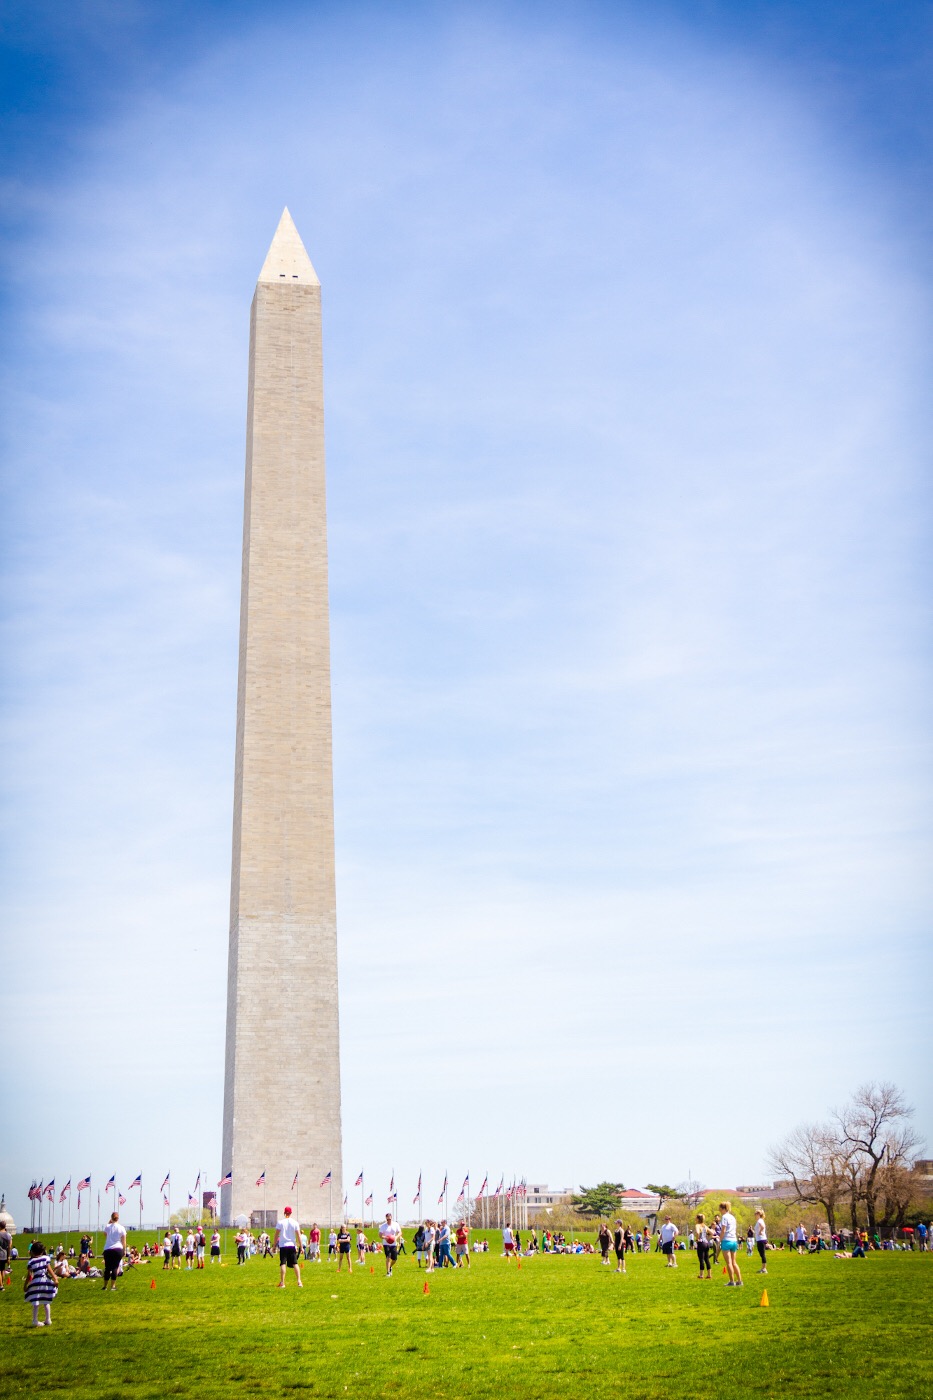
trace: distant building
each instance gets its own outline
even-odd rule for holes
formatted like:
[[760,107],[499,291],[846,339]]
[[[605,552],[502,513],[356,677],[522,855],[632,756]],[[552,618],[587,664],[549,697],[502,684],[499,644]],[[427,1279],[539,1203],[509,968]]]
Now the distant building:
[[525,1198],[529,1216],[533,1217],[537,1211],[545,1210],[550,1207],[569,1205],[573,1194],[572,1188],[552,1188],[546,1185],[533,1185],[529,1183],[527,1187],[527,1194]]
[[661,1203],[660,1195],[632,1188],[627,1188],[620,1193],[620,1209],[634,1212],[646,1218],[656,1215]]

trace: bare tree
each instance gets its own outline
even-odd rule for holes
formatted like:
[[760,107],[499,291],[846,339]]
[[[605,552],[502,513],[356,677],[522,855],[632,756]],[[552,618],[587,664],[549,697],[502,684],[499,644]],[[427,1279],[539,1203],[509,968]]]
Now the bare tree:
[[823,1205],[831,1232],[835,1230],[836,1211],[850,1193],[850,1169],[852,1153],[829,1125],[809,1124],[797,1128],[769,1152],[769,1162],[774,1171],[793,1185],[797,1200],[803,1203],[815,1203]]
[[[850,1173],[850,1195],[854,1196],[856,1180],[858,1197],[864,1202],[868,1229],[874,1232],[878,1224],[878,1206],[882,1188],[887,1188],[887,1199],[899,1199],[903,1189],[897,1186],[899,1169],[908,1170],[922,1141],[908,1121],[914,1112],[896,1086],[888,1082],[878,1083],[870,1082],[859,1087],[848,1104],[832,1115],[836,1138],[849,1155],[849,1164],[856,1169]],[[882,1212],[886,1218],[889,1212],[885,1206]],[[902,1206],[905,1211],[910,1197]]]

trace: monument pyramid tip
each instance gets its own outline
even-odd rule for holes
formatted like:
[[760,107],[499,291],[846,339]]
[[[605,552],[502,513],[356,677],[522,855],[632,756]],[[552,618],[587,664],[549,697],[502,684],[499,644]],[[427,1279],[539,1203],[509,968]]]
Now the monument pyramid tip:
[[319,280],[287,206],[283,211],[258,279],[262,283],[319,285]]

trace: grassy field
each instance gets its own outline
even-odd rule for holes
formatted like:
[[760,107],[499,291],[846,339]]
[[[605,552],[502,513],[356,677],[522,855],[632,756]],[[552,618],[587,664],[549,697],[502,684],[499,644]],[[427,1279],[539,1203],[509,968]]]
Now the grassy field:
[[[381,1258],[339,1276],[333,1263],[304,1267],[305,1289],[276,1290],[277,1265],[257,1260],[238,1268],[231,1251],[224,1266],[165,1274],[159,1261],[129,1271],[114,1294],[91,1282],[61,1284],[50,1329],[32,1329],[22,1290],[23,1262],[0,1301],[0,1395],[35,1396],[57,1392],[81,1400],[158,1400],[167,1396],[435,1397],[451,1390],[464,1397],[673,1396],[710,1397],[739,1392],[767,1396],[916,1397],[933,1394],[929,1350],[933,1312],[933,1254],[876,1254],[861,1262],[774,1252],[766,1281],[755,1275],[756,1260],[748,1260],[744,1289],[727,1289],[720,1274],[700,1284],[690,1255],[680,1255],[680,1268],[668,1271],[657,1254],[631,1259],[627,1276],[619,1276],[591,1256],[524,1259],[520,1270],[494,1253],[473,1258],[471,1270],[435,1272],[424,1295],[425,1276],[410,1258],[401,1260],[392,1279],[385,1278]],[[763,1282],[767,1284],[770,1307],[760,1307]]]

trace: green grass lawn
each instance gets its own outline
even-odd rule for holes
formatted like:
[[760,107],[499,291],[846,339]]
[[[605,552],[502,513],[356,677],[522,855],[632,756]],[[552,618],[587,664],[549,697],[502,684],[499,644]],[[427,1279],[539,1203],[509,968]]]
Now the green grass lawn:
[[61,1284],[50,1329],[34,1330],[22,1290],[24,1264],[17,1262],[13,1285],[0,1300],[0,1395],[37,1396],[58,1391],[81,1400],[155,1400],[168,1396],[436,1397],[452,1391],[461,1396],[716,1396],[728,1395],[917,1397],[933,1393],[929,1352],[933,1296],[933,1254],[875,1254],[861,1262],[775,1252],[769,1258],[768,1308],[761,1308],[762,1281],[742,1253],[747,1285],[727,1290],[721,1275],[700,1284],[691,1255],[682,1255],[674,1272],[655,1254],[630,1260],[628,1276],[618,1276],[592,1256],[524,1259],[520,1270],[494,1253],[473,1258],[471,1270],[435,1272],[424,1295],[425,1276],[408,1257],[386,1280],[381,1259],[339,1276],[333,1263],[304,1267],[305,1289],[276,1290],[277,1264],[256,1260],[238,1268],[231,1251],[225,1267],[208,1265],[204,1272],[163,1273],[160,1260],[129,1271],[114,1294],[91,1282]]

